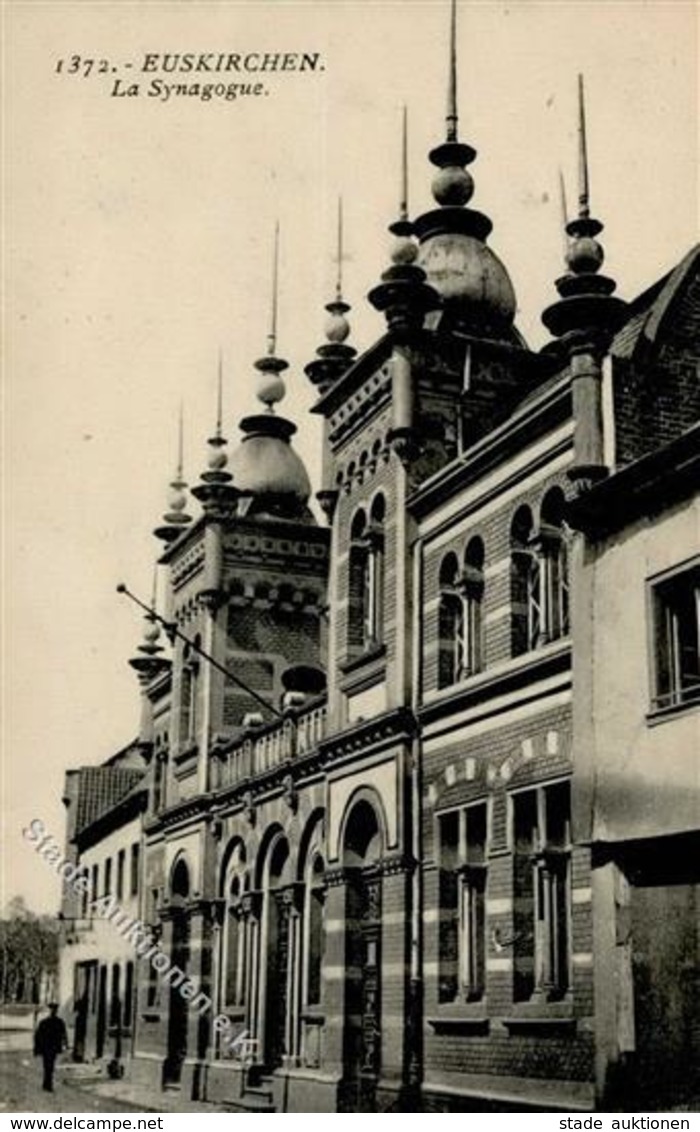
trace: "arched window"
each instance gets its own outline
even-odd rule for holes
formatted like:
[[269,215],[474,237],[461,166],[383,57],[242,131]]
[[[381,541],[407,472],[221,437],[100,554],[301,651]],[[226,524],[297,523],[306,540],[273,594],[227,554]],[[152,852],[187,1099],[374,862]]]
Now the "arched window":
[[306,877],[306,915],[307,921],[305,987],[306,1006],[318,1006],[321,1002],[321,981],[322,965],[325,941],[324,910],[326,893],[324,860],[320,854],[315,854],[311,858]]
[[481,611],[484,585],[483,578],[484,549],[482,540],[477,536],[470,540],[465,553],[464,566],[460,571],[457,555],[449,553],[443,561],[440,572],[439,627],[439,664],[438,687],[447,687],[481,670],[483,660]]
[[539,646],[542,625],[540,583],[540,563],[533,541],[533,521],[530,509],[524,505],[516,512],[511,525],[511,607],[512,611],[511,634],[512,655],[518,656]]
[[461,677],[463,667],[465,647],[465,635],[464,606],[462,596],[458,589],[459,567],[457,556],[453,553],[448,553],[441,565],[439,579],[440,588],[439,609],[439,638],[438,683],[439,688],[447,687],[457,682]]
[[[198,721],[197,716],[197,701],[198,697],[197,684],[199,672],[199,660],[197,652],[189,645],[184,645],[182,657],[181,686],[180,693],[181,713],[180,740],[182,745],[190,745],[196,741]],[[193,643],[198,646],[201,642],[198,635]]]
[[558,639],[569,633],[568,531],[564,520],[565,500],[561,488],[553,488],[546,495],[542,503],[538,542],[541,564],[542,644]]
[[465,564],[463,576],[464,612],[464,628],[463,675],[468,676],[479,672],[482,667],[482,619],[481,615],[484,584],[483,570],[484,560],[484,548],[482,540],[478,537],[473,537],[468,543],[465,555]]
[[225,894],[225,946],[223,992],[224,1005],[229,1008],[241,1005],[245,1002],[245,992],[244,947],[242,915],[242,897],[245,890],[245,858],[243,846],[239,844],[235,850],[228,870]]
[[379,495],[374,501],[368,518],[363,509],[357,512],[351,526],[351,542],[349,560],[349,614],[348,641],[351,651],[357,652],[371,648],[381,643],[384,635],[384,537],[385,503],[383,496]]
[[384,496],[378,495],[373,502],[370,514],[370,522],[368,532],[365,625],[365,646],[383,642],[384,634],[384,599],[385,553],[384,537],[385,509]]

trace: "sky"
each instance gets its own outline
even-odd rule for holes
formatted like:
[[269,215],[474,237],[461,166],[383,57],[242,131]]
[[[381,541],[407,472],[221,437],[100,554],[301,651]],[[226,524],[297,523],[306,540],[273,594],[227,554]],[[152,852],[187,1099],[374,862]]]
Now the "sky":
[[[204,469],[205,441],[214,426],[218,353],[224,352],[224,431],[233,446],[240,417],[255,407],[253,361],[265,351],[269,320],[272,234],[277,218],[281,229],[278,352],[290,361],[283,411],[300,425],[296,443],[318,487],[319,421],[307,413],[315,395],[302,370],[323,340],[324,304],[333,296],[337,197],[342,193],[345,219],[344,286],[356,348],[367,348],[385,325],[364,298],[388,264],[387,224],[397,215],[401,105],[408,104],[410,211],[430,207],[428,150],[444,137],[448,0],[314,0],[82,2],[8,2],[4,5],[3,475],[2,904],[20,891],[36,911],[54,911],[59,897],[55,878],[22,838],[21,829],[37,816],[59,842],[63,839],[62,785],[66,768],[103,761],[135,736],[139,711],[137,682],[127,663],[142,635],[139,614],[114,588],[120,580],[147,598],[159,544],[150,533],[161,517],[175,462],[178,407],[184,401],[186,478],[193,484]],[[477,148],[474,205],[494,220],[490,244],[507,266],[518,294],[518,326],[535,349],[547,339],[539,321],[563,266],[558,170],[563,169],[571,208],[576,196],[576,75],[585,73],[592,212],[605,222],[606,270],[630,299],[674,265],[698,237],[698,7],[683,0],[459,1],[458,34],[460,137]],[[322,70],[245,76],[143,74],[144,55],[169,53],[321,53]],[[233,100],[148,97],[149,79],[260,82],[268,93]],[[141,88],[134,98],[113,94],[115,80]]]

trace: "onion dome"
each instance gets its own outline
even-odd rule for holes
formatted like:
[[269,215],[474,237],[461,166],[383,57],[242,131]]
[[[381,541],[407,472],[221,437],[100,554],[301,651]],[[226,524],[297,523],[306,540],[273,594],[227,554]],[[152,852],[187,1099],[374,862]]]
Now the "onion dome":
[[166,543],[173,542],[191,522],[192,518],[187,512],[187,484],[183,477],[183,415],[181,407],[179,421],[178,452],[178,461],[175,475],[169,486],[167,509],[163,516],[164,524],[154,530],[155,536]]
[[305,367],[305,373],[322,395],[344,373],[356,355],[356,349],[347,343],[350,332],[350,325],[346,316],[351,308],[345,301],[342,294],[343,229],[342,197],[338,203],[337,256],[338,268],[335,298],[324,307],[329,316],[326,321],[325,328],[326,341],[316,351],[317,357]]
[[311,493],[311,485],[304,463],[289,443],[297,428],[291,421],[276,414],[273,406],[284,398],[286,389],[282,374],[288,367],[287,361],[276,356],[277,318],[277,290],[279,231],[277,226],[275,231],[272,315],[267,355],[254,363],[258,372],[256,395],[267,411],[244,418],[239,425],[245,437],[231,455],[229,466],[239,498],[239,510],[241,514],[287,518],[315,522],[307,504]]
[[418,255],[418,247],[412,238],[414,229],[408,217],[407,136],[407,114],[404,106],[402,137],[401,190],[398,219],[388,227],[394,238],[390,250],[391,266],[383,272],[380,283],[369,292],[368,298],[374,307],[385,314],[389,328],[395,332],[404,332],[422,327],[427,312],[438,308],[441,304],[440,297],[433,288],[426,283],[426,273],[416,262]]
[[546,327],[556,338],[599,337],[604,340],[612,334],[625,316],[626,303],[613,295],[617,285],[613,279],[599,273],[604,259],[603,248],[596,238],[603,231],[603,224],[590,216],[588,165],[583,77],[579,74],[579,211],[577,217],[564,226],[569,239],[565,257],[569,271],[555,282],[560,299],[543,312],[542,319]]
[[207,461],[207,470],[200,475],[200,484],[192,489],[192,495],[201,502],[205,513],[212,515],[230,509],[238,494],[236,489],[231,485],[232,475],[227,470],[228,461],[227,442],[222,432],[223,380],[223,360],[220,352],[219,359],[217,394],[217,417],[214,435],[207,442],[209,450]]
[[419,265],[424,269],[428,282],[441,296],[446,313],[457,326],[481,337],[494,337],[511,341],[518,337],[512,329],[516,308],[516,295],[506,268],[485,242],[492,229],[491,220],[482,213],[466,207],[474,192],[473,178],[466,167],[475,160],[476,150],[458,140],[456,61],[456,6],[453,0],[451,16],[449,73],[445,142],[430,151],[429,159],[438,169],[432,184],[433,196],[439,207],[418,217],[412,226],[420,242]]

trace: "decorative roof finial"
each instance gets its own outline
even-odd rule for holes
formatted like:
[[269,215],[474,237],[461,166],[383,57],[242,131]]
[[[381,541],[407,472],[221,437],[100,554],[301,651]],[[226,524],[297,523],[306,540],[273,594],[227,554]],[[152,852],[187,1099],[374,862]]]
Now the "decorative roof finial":
[[342,196],[338,196],[337,226],[337,268],[336,291],[336,298],[342,301],[343,279],[343,206]]
[[154,532],[157,537],[168,543],[173,541],[191,521],[191,516],[186,512],[187,496],[187,484],[183,477],[184,445],[184,411],[182,401],[179,408],[178,429],[177,462],[176,473],[169,486],[168,509],[163,517],[165,525],[158,528]]
[[457,141],[458,136],[457,85],[456,17],[456,0],[451,0],[450,38],[446,124],[446,139],[448,143]]
[[282,400],[287,392],[281,373],[288,368],[288,362],[276,356],[278,320],[279,260],[279,221],[276,221],[274,231],[272,275],[272,295],[270,331],[268,335],[268,354],[254,363],[258,373],[256,395],[270,413],[274,412],[274,404]]
[[192,495],[202,503],[205,514],[219,513],[235,500],[237,493],[230,483],[232,476],[227,470],[228,456],[226,449],[227,441],[223,434],[223,353],[219,348],[217,380],[216,421],[215,433],[208,439],[209,453],[207,459],[207,470],[200,475],[201,483],[192,489]]
[[[603,230],[603,223],[590,216],[588,160],[583,75],[578,75],[578,118],[579,202],[578,215],[567,222],[565,198],[562,194],[565,232],[569,239],[565,241],[565,260],[569,271],[555,282],[560,298],[543,312],[543,322],[555,337],[563,337],[574,332],[590,334],[595,331],[599,338],[612,331],[624,315],[626,304],[613,295],[617,285],[613,279],[599,273],[604,260],[604,250],[596,238]],[[563,177],[561,183],[563,193]]]
[[568,212],[565,182],[563,172],[560,167],[558,172],[559,188],[559,199],[562,222],[563,240],[563,252],[565,261],[569,248],[569,238],[567,234],[568,218]]
[[153,678],[170,665],[170,661],[158,655],[164,651],[160,643],[161,631],[157,618],[157,564],[154,564],[151,605],[151,612],[146,613],[144,617],[144,626],[142,643],[137,647],[137,655],[129,659],[129,664],[137,673],[141,684],[145,687]]
[[412,237],[413,225],[408,218],[407,140],[407,113],[405,105],[402,110],[401,153],[400,163],[401,173],[401,188],[399,204],[399,218],[389,225],[389,230],[395,237],[390,252],[391,266],[383,272],[380,283],[369,292],[368,299],[374,307],[385,314],[390,329],[402,333],[414,330],[422,326],[426,313],[440,306],[440,301],[434,290],[426,284],[426,273],[414,263],[418,255],[418,249]]
[[317,357],[305,367],[305,372],[312,383],[318,386],[320,392],[324,393],[330,386],[346,369],[356,354],[356,349],[345,343],[350,333],[350,326],[346,316],[351,308],[343,297],[343,283],[342,266],[344,259],[344,224],[342,196],[339,196],[337,214],[337,269],[335,291],[335,298],[324,306],[329,315],[324,328],[327,341],[317,348]]
[[279,269],[279,220],[275,222],[273,249],[272,284],[270,332],[268,336],[268,353],[271,358],[275,354],[277,338],[278,304]]
[[587,147],[585,106],[584,83],[583,74],[578,74],[578,104],[579,120],[578,129],[579,151],[579,218],[588,218],[590,214],[589,203],[589,181]]

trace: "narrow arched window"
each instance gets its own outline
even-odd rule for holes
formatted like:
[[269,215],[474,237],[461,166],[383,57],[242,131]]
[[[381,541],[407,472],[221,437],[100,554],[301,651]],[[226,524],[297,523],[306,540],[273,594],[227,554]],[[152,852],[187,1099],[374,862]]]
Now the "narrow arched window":
[[242,1000],[241,926],[241,882],[240,877],[234,876],[229,887],[226,911],[226,948],[224,994],[226,1007],[240,1004]]
[[482,540],[478,537],[473,537],[467,545],[462,583],[464,606],[464,643],[462,663],[464,676],[469,676],[481,671],[483,655],[482,642],[482,603],[484,587],[484,548]]
[[564,520],[565,500],[561,488],[553,488],[545,496],[542,503],[538,542],[541,563],[542,585],[542,643],[559,639],[569,633],[568,530]]
[[305,981],[306,991],[306,1005],[315,1006],[321,1003],[322,982],[321,977],[325,938],[324,911],[326,892],[324,860],[319,853],[312,858],[307,875],[306,902],[307,914],[307,952]]
[[515,514],[511,526],[511,644],[513,656],[520,655],[536,648],[541,643],[542,615],[540,564],[533,540],[533,521],[530,509],[523,505]]
[[[182,657],[180,700],[181,709],[180,716],[180,742],[184,745],[190,745],[196,741],[198,723],[197,716],[197,706],[198,696],[197,683],[199,672],[199,660],[197,652],[189,645],[185,645]],[[199,646],[201,640],[197,635],[194,644]]]
[[462,595],[458,590],[459,566],[457,556],[453,553],[448,553],[441,565],[439,579],[440,590],[439,605],[439,635],[438,684],[440,688],[449,687],[461,678],[464,662],[465,642],[464,635],[465,631],[464,606]]
[[384,637],[384,592],[385,570],[385,505],[384,496],[378,495],[373,502],[370,514],[370,520],[367,536],[367,582],[364,642],[366,646],[381,643]]

